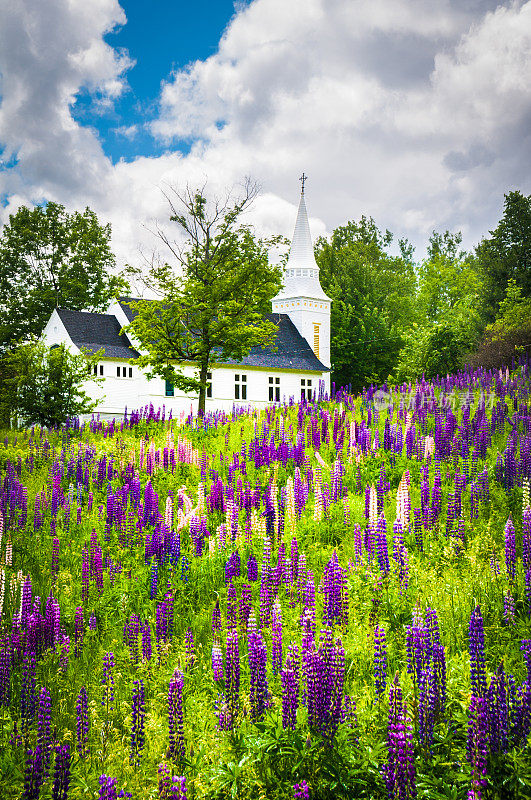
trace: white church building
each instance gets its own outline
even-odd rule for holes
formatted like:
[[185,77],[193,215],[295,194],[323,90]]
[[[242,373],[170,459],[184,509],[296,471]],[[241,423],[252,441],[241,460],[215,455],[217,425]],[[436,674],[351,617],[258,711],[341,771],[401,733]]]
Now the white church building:
[[[293,399],[297,402],[303,397],[310,399],[330,390],[330,300],[324,292],[319,281],[319,269],[315,260],[305,203],[303,184],[294,233],[284,274],[282,291],[272,300],[272,313],[267,317],[278,326],[274,348],[254,347],[243,360],[217,364],[208,375],[206,411],[223,410],[231,412],[234,406],[261,407]],[[94,413],[106,419],[123,417],[125,412],[140,409],[152,404],[155,409],[165,407],[167,416],[171,410],[173,416],[197,411],[197,395],[181,392],[159,377],[148,379],[143,370],[131,361],[140,355],[134,343],[122,329],[130,323],[135,312],[130,305],[136,299],[123,297],[115,300],[104,314],[58,308],[54,310],[43,332],[43,341],[49,347],[63,343],[74,353],[102,351],[101,358],[93,368],[100,382],[88,379],[84,388],[88,395],[98,402]],[[182,365],[183,373],[190,375],[195,373],[194,364]]]

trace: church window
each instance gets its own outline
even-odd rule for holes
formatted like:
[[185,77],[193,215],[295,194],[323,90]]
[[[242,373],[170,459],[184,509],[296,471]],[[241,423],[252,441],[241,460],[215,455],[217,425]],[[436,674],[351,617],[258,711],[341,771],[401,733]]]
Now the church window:
[[212,398],[212,374],[211,372],[207,372],[206,398]]
[[96,376],[103,376],[103,364],[94,364],[92,368],[93,375]]
[[247,400],[247,376],[244,374],[235,374],[235,384],[234,395],[235,399],[240,400],[238,399]]
[[318,322],[313,324],[314,344],[313,349],[316,356],[319,358],[319,326]]
[[165,396],[168,397],[174,397],[174,386],[170,381],[166,380],[165,383]]
[[116,373],[117,377],[124,377],[122,378],[132,377],[132,367],[121,366],[117,366],[116,369]]
[[280,377],[269,377],[269,402],[280,402]]
[[312,379],[301,379],[301,398],[303,401],[306,397],[310,401],[312,398]]

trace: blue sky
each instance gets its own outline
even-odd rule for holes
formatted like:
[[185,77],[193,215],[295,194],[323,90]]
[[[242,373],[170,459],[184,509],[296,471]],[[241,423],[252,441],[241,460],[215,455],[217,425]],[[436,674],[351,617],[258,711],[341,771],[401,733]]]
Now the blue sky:
[[[86,90],[81,92],[73,109],[73,116],[80,124],[91,125],[97,130],[105,153],[114,163],[120,159],[131,160],[140,155],[150,156],[159,154],[166,148],[145,129],[146,124],[156,117],[161,81],[169,79],[172,72],[184,68],[195,59],[206,59],[216,51],[222,34],[235,12],[233,0],[196,0],[192,2],[168,2],[164,0],[152,0],[148,3],[140,0],[122,0],[120,4],[127,17],[127,22],[104,37],[111,47],[126,50],[135,63],[127,73],[127,88],[109,113],[103,114],[94,109],[93,96]],[[190,146],[190,139],[172,142],[173,148],[188,153]],[[137,125],[134,136],[129,137],[120,131]]]
[[206,185],[211,196],[222,196],[249,175],[262,187],[248,220],[261,235],[293,234],[302,171],[309,175],[305,194],[314,238],[365,214],[398,238],[408,237],[421,259],[432,230],[462,231],[464,247],[472,248],[502,217],[504,193],[514,189],[531,194],[531,0],[248,0],[235,6],[227,0],[151,0],[19,0],[3,5],[0,34],[0,224],[19,207],[54,200],[73,210],[88,206],[113,227],[113,244],[119,263],[137,263],[153,255],[156,226],[174,233],[168,222],[167,189]]

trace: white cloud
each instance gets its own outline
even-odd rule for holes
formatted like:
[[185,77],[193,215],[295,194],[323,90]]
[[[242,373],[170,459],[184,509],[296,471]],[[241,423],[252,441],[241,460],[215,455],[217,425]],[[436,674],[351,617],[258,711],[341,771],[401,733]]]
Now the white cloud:
[[[172,75],[162,86],[158,116],[150,130],[168,150],[161,156],[110,165],[95,134],[71,119],[71,100],[82,86],[111,103],[123,89],[129,56],[112,50],[102,39],[105,32],[126,20],[116,1],[49,0],[45,5],[27,0],[12,9],[0,38],[3,103],[0,109],[0,139],[20,163],[7,174],[5,188],[16,203],[48,196],[76,208],[88,204],[112,224],[118,257],[134,262],[139,241],[148,251],[156,242],[146,229],[154,219],[167,219],[167,207],[159,187],[202,183],[207,176],[212,190],[220,192],[248,173],[261,182],[264,192],[250,216],[263,233],[291,234],[295,216],[299,176],[304,169],[311,176],[307,189],[314,237],[364,213],[373,215],[378,225],[423,244],[433,228],[463,229],[469,247],[500,217],[503,192],[516,187],[531,193],[531,0],[499,5],[493,0],[259,0],[238,9],[214,55]],[[187,156],[173,151],[175,140],[188,137],[196,140]],[[133,138],[136,126],[116,127],[117,134]]]

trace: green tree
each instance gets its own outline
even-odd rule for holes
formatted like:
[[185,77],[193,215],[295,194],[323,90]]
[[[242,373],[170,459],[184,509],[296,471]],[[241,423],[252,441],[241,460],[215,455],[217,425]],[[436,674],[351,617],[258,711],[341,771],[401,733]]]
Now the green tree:
[[416,280],[413,259],[413,249],[406,240],[399,241],[400,255],[394,256],[389,253],[393,238],[390,232],[381,233],[372,218],[363,216],[359,222],[351,221],[335,230],[330,239],[320,238],[316,244],[315,253],[320,269],[320,278],[323,288],[332,299],[331,322],[331,348],[332,376],[337,385],[352,385],[353,390],[360,390],[365,384],[383,381],[393,367],[402,342],[402,336],[411,323],[414,306]]
[[499,368],[510,364],[514,359],[523,354],[531,355],[531,297],[524,297],[521,287],[517,284],[515,279],[509,279],[504,299],[500,303],[498,316],[494,323],[488,326],[478,347],[468,360],[473,367]]
[[67,418],[92,411],[96,405],[83,390],[83,385],[87,378],[91,365],[97,360],[98,354],[89,357],[84,354],[72,355],[63,344],[49,348],[40,342],[34,341],[23,344],[12,350],[5,357],[8,363],[10,377],[6,382],[0,400],[0,410],[5,414],[14,415],[19,423],[26,425],[38,424],[44,427],[52,427],[64,423]]
[[0,353],[33,335],[39,336],[54,307],[64,307],[75,310],[103,311],[107,306],[110,298],[127,290],[127,285],[123,278],[110,274],[116,263],[110,245],[111,225],[100,225],[94,212],[87,208],[84,212],[67,213],[62,205],[49,203],[44,207],[38,206],[32,209],[22,207],[10,217],[0,236]]
[[521,289],[523,297],[531,297],[531,195],[525,196],[519,191],[510,191],[505,197],[503,217],[488,238],[484,238],[476,248],[476,256],[478,268],[483,277],[485,285],[485,299],[489,312],[490,321],[494,321],[499,305],[504,297],[508,284],[512,278]]
[[392,377],[399,381],[417,378],[424,374],[428,378],[456,371],[461,365],[465,356],[476,343],[483,327],[485,317],[482,282],[472,257],[460,248],[462,238],[461,234],[446,231],[442,234],[434,231],[429,240],[426,257],[418,266],[418,288],[413,319],[414,324],[405,337]]
[[[186,239],[183,245],[176,244],[160,227],[157,233],[175,258],[179,272],[167,263],[151,266],[148,285],[157,292],[159,299],[152,301],[141,300],[131,304],[136,315],[127,329],[144,353],[136,362],[148,369],[148,375],[159,375],[184,391],[199,392],[198,413],[204,415],[208,371],[216,364],[245,357],[253,346],[265,346],[274,344],[277,327],[263,316],[271,310],[270,299],[279,292],[281,271],[268,262],[268,248],[280,242],[280,236],[264,240],[255,238],[248,226],[241,223],[241,217],[256,195],[256,187],[247,180],[241,195],[234,200],[230,195],[223,202],[207,199],[205,188],[194,190],[187,188],[183,195],[174,190],[168,196],[172,220]],[[197,368],[195,377],[185,376],[183,368],[185,363],[191,363]]]

